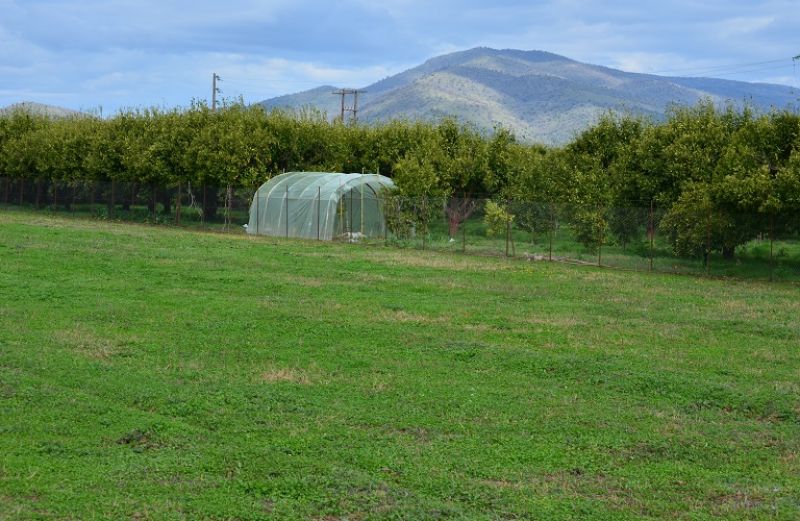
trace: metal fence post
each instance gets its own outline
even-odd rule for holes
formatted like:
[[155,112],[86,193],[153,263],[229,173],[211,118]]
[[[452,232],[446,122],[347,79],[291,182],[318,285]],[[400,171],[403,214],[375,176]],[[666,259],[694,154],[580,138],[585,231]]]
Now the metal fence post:
[[289,236],[289,188],[287,184],[285,192],[285,235],[287,239]]
[[461,223],[462,233],[462,253],[466,253],[466,219]]
[[553,250],[553,237],[555,229],[555,213],[553,205],[549,203],[549,226],[548,224],[549,231],[548,235],[549,247],[549,261],[553,260],[552,254]]
[[233,199],[233,191],[232,187],[229,182],[226,186],[226,192],[225,199],[226,203],[225,214],[225,231],[228,233],[231,222],[231,214]]
[[601,224],[602,214],[602,208],[598,208],[598,238],[597,236],[598,244],[598,267],[602,267],[602,255],[603,233],[603,229]]
[[505,212],[506,227],[505,242],[505,256],[509,258],[509,249],[510,239],[511,223],[509,209],[509,202],[507,199],[505,203],[505,207],[506,205]]
[[156,185],[152,185],[152,195],[153,213],[152,211],[153,224],[157,224],[157,189]]
[[345,199],[344,195],[340,195],[337,202],[337,208],[339,215],[339,233],[341,236],[344,232],[344,226],[345,228],[344,219],[345,219],[344,214],[344,207]]
[[422,217],[425,224],[423,228],[423,236],[422,249],[424,250],[426,249],[427,231],[427,195],[423,196],[422,205],[423,210],[422,211]]
[[650,202],[649,219],[648,227],[649,243],[649,267],[650,271],[654,271],[654,237],[655,233],[654,220],[654,203],[652,198]]
[[255,216],[255,230],[254,232],[257,236],[259,232],[260,210],[260,204],[259,189],[257,189],[255,193],[255,205],[256,209]]
[[205,229],[205,217],[207,206],[207,192],[206,185],[207,184],[203,183],[203,189],[202,208],[200,213],[201,219],[201,228]]
[[181,189],[182,187],[180,181],[177,186],[176,207],[175,224],[180,226],[181,222],[181,203],[182,193]]
[[710,272],[711,252],[711,221],[712,211],[710,205],[707,212],[706,233],[706,248],[705,265],[705,269],[707,276]]
[[770,264],[769,279],[771,283],[774,279],[774,213],[770,213]]
[[109,218],[113,218],[115,214],[115,196],[116,184],[114,179],[112,179],[111,186],[111,196],[109,210]]
[[321,199],[321,188],[322,187],[318,186],[317,205],[317,240],[319,241],[321,237]]

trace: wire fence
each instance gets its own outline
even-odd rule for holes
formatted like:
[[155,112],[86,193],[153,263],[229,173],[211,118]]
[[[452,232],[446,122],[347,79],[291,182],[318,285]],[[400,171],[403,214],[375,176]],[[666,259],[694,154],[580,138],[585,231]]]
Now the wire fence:
[[248,188],[199,184],[178,184],[168,186],[112,181],[63,181],[55,180],[0,177],[0,206],[6,209],[21,208],[84,217],[142,223],[172,225],[222,232],[243,233],[242,226],[248,222],[250,201],[255,190]]
[[699,209],[688,214],[671,213],[652,204],[621,207],[584,207],[546,202],[523,202],[474,199],[387,200],[387,237],[384,242],[398,246],[473,254],[504,256],[532,262],[547,261],[565,262],[623,269],[746,279],[800,281],[800,219],[796,216],[732,213]]
[[[271,225],[256,222],[249,230],[251,234],[316,240],[325,238],[325,219],[331,219],[329,236],[335,241],[478,255],[502,256],[532,262],[566,262],[634,270],[764,280],[800,281],[800,219],[796,216],[733,213],[701,208],[687,214],[676,214],[651,204],[620,207],[583,207],[545,202],[497,201],[484,199],[403,198],[389,195],[366,201],[343,196],[332,211],[320,212],[321,206],[287,193]],[[256,188],[187,184],[163,186],[116,182],[77,182],[0,178],[0,208],[7,210],[22,208],[82,217],[176,226],[229,233],[246,233],[252,204],[255,210],[268,202],[253,198]],[[302,208],[306,212],[299,216],[292,214]],[[379,215],[380,222],[370,221]]]

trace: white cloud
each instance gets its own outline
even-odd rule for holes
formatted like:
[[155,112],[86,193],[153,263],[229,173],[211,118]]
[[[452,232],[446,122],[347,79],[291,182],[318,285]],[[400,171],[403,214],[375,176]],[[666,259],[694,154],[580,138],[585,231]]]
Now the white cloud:
[[763,16],[761,17],[737,17],[725,19],[719,22],[712,23],[711,26],[721,37],[739,37],[761,31],[771,26],[775,21],[775,17],[771,16]]
[[271,58],[263,59],[251,56],[235,55],[214,55],[212,62],[215,63],[216,71],[224,78],[223,89],[229,95],[243,95],[247,101],[258,101],[271,97],[301,90],[305,90],[326,84],[330,85],[352,87],[362,87],[405,69],[406,65],[391,67],[380,65],[360,67],[333,67],[312,62],[287,60],[282,58]]
[[612,67],[630,72],[643,73],[668,74],[683,75],[695,70],[712,67],[716,64],[705,60],[691,60],[673,53],[634,52],[630,53],[624,52],[619,54],[611,53]]
[[[656,2],[621,0],[598,3],[587,0],[498,0],[489,4],[479,0],[439,0],[435,6],[418,0],[346,0],[336,4],[319,0],[230,0],[224,4],[207,0],[0,0],[0,73],[3,77],[0,106],[15,102],[22,96],[67,104],[117,106],[184,105],[192,98],[208,98],[212,71],[223,75],[223,95],[253,101],[327,84],[361,87],[437,55],[478,46],[550,51],[582,61],[638,72],[676,71],[675,75],[732,64],[764,61],[796,54],[796,0],[724,0]],[[727,77],[794,84],[789,67]]]

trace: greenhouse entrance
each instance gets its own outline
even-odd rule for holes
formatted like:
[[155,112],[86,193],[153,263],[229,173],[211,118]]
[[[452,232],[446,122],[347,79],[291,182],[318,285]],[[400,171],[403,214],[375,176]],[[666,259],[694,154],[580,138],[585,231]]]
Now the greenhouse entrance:
[[332,240],[338,237],[386,237],[386,225],[380,193],[385,189],[395,187],[390,178],[374,174],[356,174],[313,172],[290,172],[272,178],[257,190],[250,207],[250,216],[247,230],[248,234],[327,240]]

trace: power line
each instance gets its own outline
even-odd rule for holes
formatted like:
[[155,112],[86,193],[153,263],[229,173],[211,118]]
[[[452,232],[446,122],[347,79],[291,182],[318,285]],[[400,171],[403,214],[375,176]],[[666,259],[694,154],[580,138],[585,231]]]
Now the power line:
[[727,76],[743,74],[762,71],[784,69],[790,65],[786,64],[787,65],[783,65],[775,67],[767,67],[752,69],[743,70],[739,71],[723,73],[716,73],[715,76]]
[[777,59],[757,62],[723,65],[718,66],[696,67],[677,69],[654,71],[648,72],[648,74],[664,74],[678,72],[705,71],[711,72],[719,70],[739,69],[739,68],[783,62],[787,62],[788,58]]

